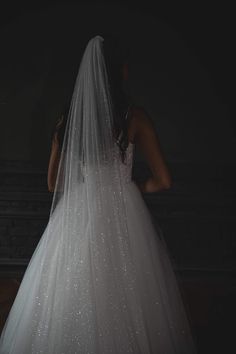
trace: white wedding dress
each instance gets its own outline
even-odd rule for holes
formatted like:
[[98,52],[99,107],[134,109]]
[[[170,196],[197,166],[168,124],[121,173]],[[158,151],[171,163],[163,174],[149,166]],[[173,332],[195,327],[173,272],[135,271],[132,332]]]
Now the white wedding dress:
[[[128,227],[127,255],[135,267],[137,278],[132,278],[126,269],[120,270],[120,258],[118,241],[122,239],[122,235],[113,234],[107,235],[103,232],[105,223],[113,224],[111,210],[117,206],[113,204],[112,193],[105,180],[103,190],[106,201],[106,220],[100,220],[98,215],[93,215],[96,227],[92,239],[89,218],[92,216],[85,212],[83,194],[83,184],[78,185],[78,193],[73,193],[74,198],[80,194],[80,199],[77,203],[77,219],[70,222],[72,226],[64,230],[72,241],[72,235],[76,235],[74,243],[65,253],[65,246],[58,235],[58,224],[63,206],[60,202],[49,221],[51,233],[47,233],[48,224],[29,263],[7,320],[3,329],[0,341],[0,354],[122,354],[130,353],[139,354],[187,354],[196,353],[194,342],[174,272],[165,247],[153,223],[147,207],[137,186],[131,178],[134,145],[130,143],[127,152],[127,164],[120,163],[125,201],[126,222]],[[48,237],[46,250],[43,246]]]

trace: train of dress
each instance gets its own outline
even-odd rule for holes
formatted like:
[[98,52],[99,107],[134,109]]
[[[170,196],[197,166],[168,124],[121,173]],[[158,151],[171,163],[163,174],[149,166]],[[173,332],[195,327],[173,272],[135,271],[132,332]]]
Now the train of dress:
[[[36,248],[25,273],[13,305],[2,332],[0,343],[0,354],[34,354],[38,353],[49,354],[86,354],[123,354],[127,353],[144,354],[187,354],[196,353],[188,320],[171,262],[157,230],[154,226],[148,209],[135,183],[131,181],[124,184],[125,204],[127,218],[124,222],[128,228],[128,239],[123,240],[114,227],[116,234],[112,233],[113,220],[111,211],[114,207],[109,189],[104,189],[106,204],[106,223],[98,217],[99,213],[94,216],[96,229],[90,230],[89,214],[83,206],[84,199],[76,200],[77,193],[74,194],[74,203],[78,205],[78,216],[64,232],[68,234],[67,246],[62,243],[58,227],[63,205],[59,203]],[[104,224],[110,225],[110,235],[106,234]],[[121,243],[126,245],[122,248],[124,255],[120,254]],[[80,189],[77,196],[84,196]],[[126,264],[122,259],[130,260]]]

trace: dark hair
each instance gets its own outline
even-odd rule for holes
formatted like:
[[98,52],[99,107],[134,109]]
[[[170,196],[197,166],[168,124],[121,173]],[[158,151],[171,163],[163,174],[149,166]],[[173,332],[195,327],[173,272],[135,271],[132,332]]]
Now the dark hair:
[[[129,142],[128,140],[127,121],[125,118],[129,105],[130,105],[129,100],[123,89],[123,82],[122,67],[125,62],[128,62],[129,49],[127,45],[121,43],[118,37],[110,34],[101,35],[104,39],[103,46],[103,50],[110,88],[113,106],[114,121],[113,132],[114,138],[119,146],[122,160],[124,162],[126,154],[126,150]],[[69,111],[69,105],[67,104],[64,109],[63,116],[63,120],[59,119],[54,130],[57,134],[60,150],[62,147],[63,140],[67,118]]]
[[62,114],[58,120],[57,119],[56,124],[52,132],[52,139],[56,139],[55,138],[56,135],[59,144],[59,148],[61,152],[65,131],[66,125],[70,107],[67,103],[64,107],[63,113]]
[[109,34],[103,35],[104,41],[103,50],[108,76],[111,92],[113,107],[114,119],[114,123],[113,132],[115,140],[117,140],[119,136],[118,144],[120,149],[122,161],[124,162],[126,150],[128,145],[127,122],[125,118],[129,104],[129,99],[125,93],[123,89],[123,78],[122,67],[125,62],[128,62],[129,53],[129,49],[127,45],[123,42],[116,36]]

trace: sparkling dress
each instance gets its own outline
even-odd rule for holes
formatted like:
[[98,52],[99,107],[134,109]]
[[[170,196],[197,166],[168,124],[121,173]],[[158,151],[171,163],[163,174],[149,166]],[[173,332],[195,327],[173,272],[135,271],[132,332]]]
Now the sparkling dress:
[[[157,230],[152,221],[149,211],[137,186],[131,178],[134,145],[129,143],[127,153],[127,164],[121,164],[125,202],[129,239],[129,251],[138,276],[132,280],[125,270],[118,274],[119,260],[115,239],[107,238],[102,231],[102,222],[98,217],[97,226],[99,241],[94,248],[87,234],[88,225],[85,213],[82,221],[78,211],[78,219],[73,227],[73,232],[77,232],[77,244],[73,245],[69,258],[70,262],[65,268],[63,250],[64,246],[57,237],[58,219],[62,205],[57,208],[50,222],[52,223],[50,238],[45,252],[44,247],[46,228],[33,254],[2,332],[0,342],[0,354],[7,354],[124,354],[128,353],[139,354],[191,354],[196,352],[192,334],[171,262]],[[112,204],[110,192],[105,190],[107,201],[107,221],[112,222],[110,209],[116,207]],[[97,253],[100,259],[99,268],[94,264]],[[125,296],[124,288],[129,290],[129,296]]]

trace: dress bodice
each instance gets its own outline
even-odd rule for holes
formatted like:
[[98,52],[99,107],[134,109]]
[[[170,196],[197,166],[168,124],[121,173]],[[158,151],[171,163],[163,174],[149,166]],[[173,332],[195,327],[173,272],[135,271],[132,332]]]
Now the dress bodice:
[[133,158],[134,144],[130,143],[129,144],[126,151],[126,158],[123,164],[122,160],[121,163],[121,175],[123,178],[124,182],[128,183],[129,182],[130,182],[132,178],[132,174]]
[[[114,168],[114,172],[115,174],[119,172],[120,177],[122,182],[127,183],[132,182],[133,155],[135,144],[129,142],[126,151],[124,162],[122,160],[120,154],[120,149],[118,144],[114,144],[111,149],[111,153],[116,160],[110,160],[103,164],[103,162],[98,165],[89,163],[86,167],[82,167],[83,175],[84,177],[89,176],[95,176],[99,173],[99,181],[102,182],[103,186],[109,185],[113,182],[113,178],[116,176],[111,172],[111,168],[115,167]],[[127,111],[126,118],[127,120],[128,113]]]
[[[121,163],[121,176],[122,176],[125,183],[127,183],[131,181],[132,179],[132,174],[133,158],[134,144],[130,142],[129,141],[126,152],[126,158],[123,164],[122,160]],[[130,109],[132,105],[130,104],[126,113],[125,120],[127,120]]]

